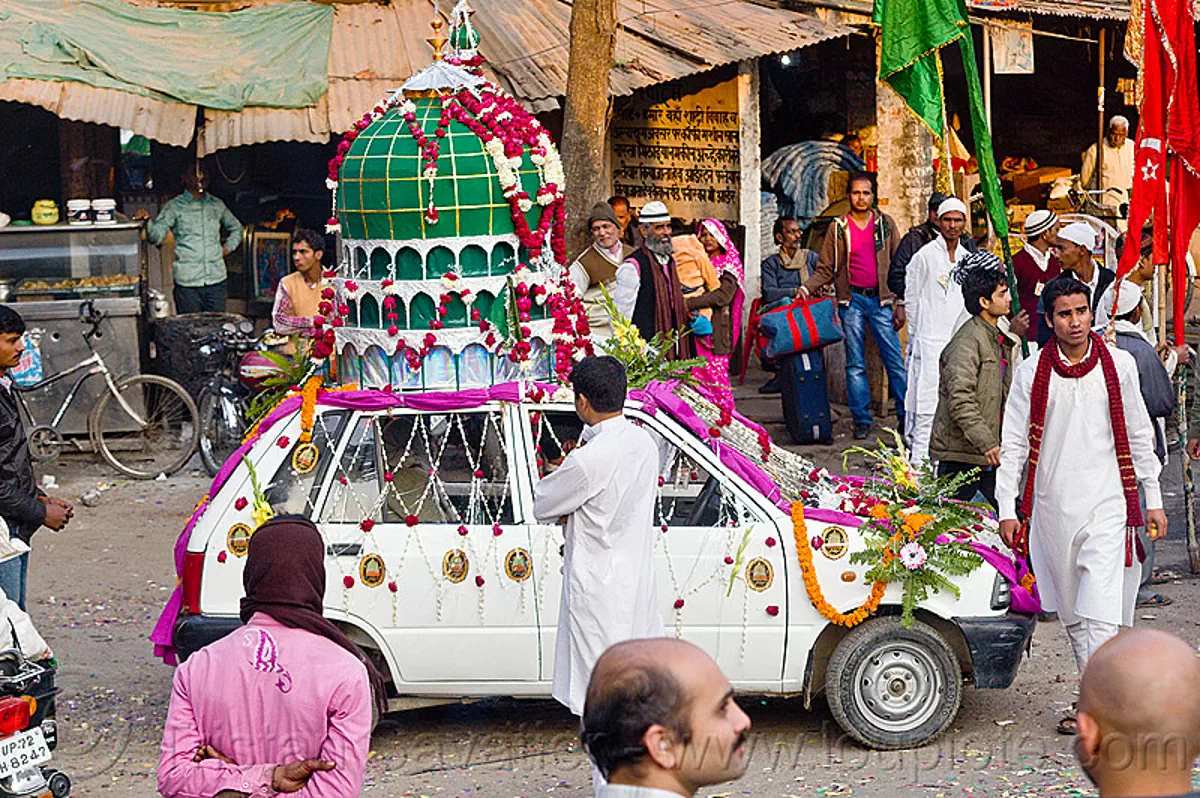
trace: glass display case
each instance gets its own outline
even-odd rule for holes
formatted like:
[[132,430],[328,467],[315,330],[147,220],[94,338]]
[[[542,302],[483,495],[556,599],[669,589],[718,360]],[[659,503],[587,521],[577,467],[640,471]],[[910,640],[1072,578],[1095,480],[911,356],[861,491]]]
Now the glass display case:
[[144,262],[140,222],[109,225],[8,226],[0,229],[0,301],[46,301],[125,296],[136,296],[143,274]]
[[[143,290],[146,258],[140,222],[109,225],[8,226],[0,229],[0,301],[19,311],[27,326],[27,348],[36,351],[41,374],[29,374],[29,383],[69,368],[89,355],[82,334],[87,328],[79,323],[80,304],[89,299],[106,317],[94,343],[118,379],[140,373],[147,357]],[[103,389],[101,381],[94,379],[86,381],[57,428],[62,435],[80,438],[80,448],[86,448],[87,416]],[[76,380],[66,379],[25,396],[35,423],[46,423]]]

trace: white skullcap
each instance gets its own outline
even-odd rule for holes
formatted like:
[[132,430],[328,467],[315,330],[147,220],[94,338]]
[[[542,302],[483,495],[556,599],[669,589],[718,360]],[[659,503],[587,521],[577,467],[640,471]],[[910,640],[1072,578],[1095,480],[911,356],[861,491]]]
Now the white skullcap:
[[638,217],[640,224],[647,224],[670,222],[670,214],[666,206],[663,202],[655,200],[647,203],[641,210]]
[[1120,294],[1116,297],[1117,305],[1113,307],[1116,284],[1111,285],[1106,290],[1101,300],[1102,307],[1112,308],[1111,317],[1116,318],[1132,312],[1140,303],[1142,298],[1141,287],[1127,280],[1121,280],[1120,285]]
[[1024,225],[1024,230],[1026,237],[1032,240],[1051,228],[1058,221],[1058,217],[1053,211],[1047,210],[1034,210],[1026,219]]
[[959,199],[955,197],[950,197],[942,202],[938,207],[937,214],[939,218],[951,212],[957,212],[962,213],[965,217],[969,214],[966,205]]
[[1057,234],[1058,238],[1074,243],[1092,252],[1096,246],[1095,233],[1090,225],[1082,222],[1074,222],[1063,227]]

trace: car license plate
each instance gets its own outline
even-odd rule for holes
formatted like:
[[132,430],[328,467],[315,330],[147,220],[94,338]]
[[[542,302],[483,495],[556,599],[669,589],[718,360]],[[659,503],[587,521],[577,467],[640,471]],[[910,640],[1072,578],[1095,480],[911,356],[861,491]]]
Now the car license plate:
[[34,728],[0,741],[0,778],[8,777],[20,770],[50,761],[51,753],[41,728]]

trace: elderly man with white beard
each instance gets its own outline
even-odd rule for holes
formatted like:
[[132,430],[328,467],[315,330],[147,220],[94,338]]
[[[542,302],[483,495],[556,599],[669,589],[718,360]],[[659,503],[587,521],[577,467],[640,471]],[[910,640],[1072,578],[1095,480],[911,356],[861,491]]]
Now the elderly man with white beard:
[[[673,255],[671,219],[668,209],[661,201],[651,201],[644,206],[639,215],[639,226],[644,239],[643,245],[624,261],[617,271],[614,301],[619,311],[633,322],[642,337],[648,341],[656,334],[682,329],[687,323],[689,317]],[[667,356],[669,360],[693,356],[692,339],[686,335]]]

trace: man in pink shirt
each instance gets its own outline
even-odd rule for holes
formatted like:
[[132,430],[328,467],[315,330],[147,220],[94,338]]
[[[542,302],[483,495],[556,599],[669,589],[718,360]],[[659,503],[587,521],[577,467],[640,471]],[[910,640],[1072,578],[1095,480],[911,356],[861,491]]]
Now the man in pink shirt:
[[905,423],[904,401],[907,388],[907,378],[893,310],[894,296],[887,284],[888,269],[897,249],[900,237],[894,219],[874,207],[874,178],[865,172],[850,175],[848,183],[849,212],[833,221],[827,231],[814,273],[798,289],[797,296],[803,298],[814,296],[830,283],[834,285],[845,336],[846,366],[848,402],[853,419],[854,439],[868,438],[872,426],[871,397],[865,358],[865,335],[869,327],[884,365],[897,416],[897,426],[902,430]]
[[383,678],[339,629],[321,615],[325,587],[324,542],[312,522],[300,516],[284,516],[266,522],[252,536],[243,576],[245,593],[240,610],[244,627],[192,655],[176,672],[160,755],[157,787],[166,798],[207,798],[219,794],[269,796],[306,789],[305,795],[323,798],[358,796],[362,789],[374,708],[383,714]]

